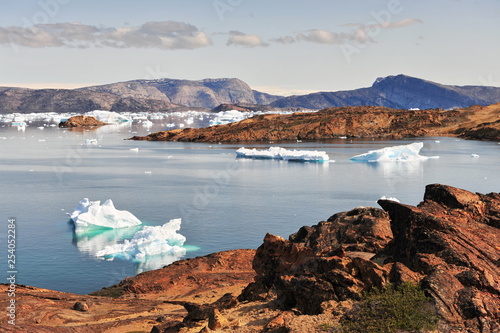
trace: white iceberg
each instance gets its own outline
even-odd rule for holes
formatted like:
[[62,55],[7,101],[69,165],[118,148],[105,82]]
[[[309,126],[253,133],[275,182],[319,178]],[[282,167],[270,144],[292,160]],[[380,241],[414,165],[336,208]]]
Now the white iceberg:
[[245,119],[248,118],[253,115],[253,112],[243,112],[235,110],[228,110],[230,111],[226,111],[218,112],[213,119],[209,121],[209,126],[222,125],[240,121]]
[[127,211],[118,210],[115,208],[111,199],[106,200],[101,206],[100,201],[91,201],[87,198],[84,198],[77,206],[70,215],[75,225],[75,233],[79,233],[94,229],[112,229],[123,228],[140,225],[141,221],[131,213]]
[[396,202],[400,203],[400,199],[399,201],[396,197],[389,197],[383,196],[379,199],[382,200],[387,200]]
[[166,256],[170,258],[172,262],[186,254],[186,249],[182,247],[187,238],[178,233],[181,226],[181,218],[171,220],[161,226],[145,226],[140,230],[136,232],[131,240],[124,240],[124,242],[107,246],[103,249],[97,252],[95,256],[108,260],[112,260],[116,257],[120,257],[129,260],[131,259],[137,262],[145,262],[153,258],[148,257],[162,257],[161,263],[164,263]]
[[362,154],[354,156],[350,160],[358,162],[375,162],[398,161],[418,161],[425,160],[431,158],[438,158],[438,156],[431,157],[421,156],[419,153],[423,146],[423,142],[412,143],[412,144],[389,147],[386,147],[381,149],[368,151],[367,153]]
[[288,150],[284,148],[278,147],[271,147],[266,150],[249,149],[242,147],[236,151],[236,156],[241,158],[264,159],[275,159],[288,161],[317,162],[325,162],[329,160],[329,156],[323,151],[295,150]]
[[85,115],[90,116],[92,116],[103,122],[108,123],[117,123],[130,122],[133,120],[132,119],[124,115],[120,114],[116,112],[100,110],[96,110],[85,113]]

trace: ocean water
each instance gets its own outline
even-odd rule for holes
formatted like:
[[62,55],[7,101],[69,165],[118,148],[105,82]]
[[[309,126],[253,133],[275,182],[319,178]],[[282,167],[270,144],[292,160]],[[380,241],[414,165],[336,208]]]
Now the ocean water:
[[[318,142],[251,144],[250,145],[129,141],[123,139],[153,131],[135,123],[118,127],[105,127],[95,131],[76,132],[52,127],[39,129],[34,124],[22,132],[9,125],[0,128],[0,156],[1,212],[0,249],[5,255],[0,256],[0,264],[7,278],[7,222],[9,218],[16,218],[16,257],[17,283],[76,293],[87,293],[118,282],[126,277],[170,263],[176,256],[155,257],[142,262],[117,258],[111,261],[96,258],[95,253],[104,247],[130,238],[136,230],[122,230],[76,236],[68,216],[81,199],[100,200],[112,199],[117,209],[130,211],[146,225],[157,226],[176,218],[182,218],[180,233],[186,237],[186,258],[229,249],[258,248],[267,232],[286,237],[304,225],[313,225],[338,212],[361,206],[377,206],[376,201],[383,196],[395,197],[404,203],[415,205],[422,201],[425,184],[442,183],[481,193],[498,192],[500,188],[498,169],[500,162],[500,147],[499,143],[469,141],[453,138],[423,138],[408,140],[337,140]],[[236,159],[235,151],[242,146],[249,148],[266,148],[277,145],[289,149],[325,150],[333,163],[301,163],[272,160]],[[422,155],[440,158],[410,163],[358,163],[350,161],[350,157],[374,149],[423,141]],[[85,144],[87,139],[95,139],[97,144]]]

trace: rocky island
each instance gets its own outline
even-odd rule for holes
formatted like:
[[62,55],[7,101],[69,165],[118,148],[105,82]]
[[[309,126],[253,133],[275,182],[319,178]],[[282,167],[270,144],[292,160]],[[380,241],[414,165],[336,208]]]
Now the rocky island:
[[60,122],[59,125],[60,128],[79,128],[98,127],[103,126],[108,124],[99,120],[92,116],[81,115],[77,116],[74,116],[65,121]]
[[229,143],[259,141],[263,142],[274,141],[317,140],[335,139],[340,137],[361,138],[398,138],[433,136],[458,136],[473,139],[500,141],[500,103],[487,106],[474,106],[466,108],[450,110],[437,109],[419,110],[411,110],[395,109],[379,106],[357,106],[329,108],[313,113],[295,113],[290,115],[274,114],[260,115],[234,123],[197,129],[188,128],[157,132],[142,137],[134,136],[131,140],[165,141],[216,142]]
[[[441,184],[431,184],[426,187],[423,201],[415,207],[390,200],[378,200],[381,208],[359,207],[346,212],[337,213],[313,226],[304,226],[287,239],[269,234],[265,235],[263,243],[257,250],[235,250],[216,253],[204,257],[182,260],[158,270],[146,272],[88,295],[78,295],[20,285],[16,286],[16,326],[7,323],[7,316],[1,316],[0,325],[7,332],[233,332],[373,332],[414,331],[492,333],[500,331],[500,194],[495,192],[487,194],[475,193]],[[7,293],[9,285],[3,284],[1,288],[0,304],[5,310],[9,304]],[[404,321],[392,321],[389,326],[384,320],[393,320],[381,313],[405,314]],[[392,303],[403,302],[398,308],[382,307],[387,292]],[[382,311],[374,319],[362,311],[368,306],[372,311]],[[372,304],[366,295],[382,295]]]

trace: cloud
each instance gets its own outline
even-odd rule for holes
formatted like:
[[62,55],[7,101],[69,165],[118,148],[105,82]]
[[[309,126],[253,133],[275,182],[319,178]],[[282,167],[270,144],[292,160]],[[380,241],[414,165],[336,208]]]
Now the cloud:
[[276,43],[283,44],[289,44],[294,43],[297,41],[294,37],[290,36],[284,36],[282,37],[271,39],[271,41]]
[[325,30],[317,29],[313,29],[297,34],[296,36],[297,40],[310,42],[322,44],[341,44],[344,38],[342,34]]
[[374,42],[373,38],[380,34],[381,29],[392,29],[401,28],[418,23],[422,23],[421,20],[413,18],[409,18],[394,22],[385,22],[362,25],[363,24],[351,23],[345,24],[342,26],[353,27],[349,32],[335,32],[319,29],[313,29],[301,32],[296,35],[296,40],[322,44],[336,44],[341,45],[353,42],[363,44]]
[[269,45],[268,43],[263,42],[263,41],[260,36],[255,35],[251,35],[245,34],[239,31],[230,31],[229,34],[229,38],[227,42],[227,45],[241,46],[248,47],[265,47]]
[[13,26],[5,28],[0,27],[0,45],[15,45],[35,48],[48,47],[73,47],[82,48],[99,47],[130,48],[185,49],[193,49],[211,45],[211,41],[206,34],[193,25],[187,23],[172,21],[164,21],[162,22],[148,22],[138,27],[98,27],[89,25],[74,23],[38,24],[30,28]]

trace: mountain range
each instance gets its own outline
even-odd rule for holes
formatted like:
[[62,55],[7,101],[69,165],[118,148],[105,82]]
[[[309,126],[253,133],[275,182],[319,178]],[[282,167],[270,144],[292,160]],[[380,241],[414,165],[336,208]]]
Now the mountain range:
[[466,107],[473,105],[488,105],[500,102],[500,87],[474,86],[461,86],[445,85],[404,75],[397,75],[377,79],[371,87],[345,91],[321,92],[304,95],[284,97],[252,90],[248,84],[236,78],[230,78],[195,80],[166,79],[144,80],[137,80],[73,89],[34,89],[10,87],[0,87],[0,113],[59,112],[69,112],[82,113],[97,109],[121,112],[164,112],[190,110],[210,111],[222,104],[240,106],[250,106],[257,110],[261,104],[267,109],[321,109],[329,107],[369,105],[403,109],[417,108],[421,109],[436,108],[448,109]]

